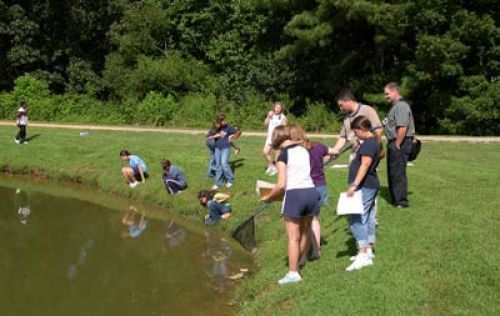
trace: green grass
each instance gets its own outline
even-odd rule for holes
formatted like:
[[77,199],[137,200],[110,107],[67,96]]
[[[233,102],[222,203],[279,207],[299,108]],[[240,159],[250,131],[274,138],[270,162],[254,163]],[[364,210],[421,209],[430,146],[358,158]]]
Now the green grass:
[[[328,243],[322,247],[322,258],[307,265],[303,271],[304,282],[279,288],[275,282],[286,273],[286,238],[284,228],[279,216],[279,205],[274,205],[256,219],[259,248],[257,254],[258,272],[241,283],[234,297],[241,303],[241,314],[308,314],[331,315],[359,314],[374,315],[397,314],[497,314],[500,305],[499,258],[498,250],[500,219],[498,189],[500,174],[500,144],[426,142],[415,165],[408,168],[411,208],[397,211],[388,205],[384,160],[379,169],[382,187],[379,197],[379,225],[375,265],[360,271],[348,273],[343,270],[349,263],[348,258],[353,252],[354,243],[348,231],[346,217],[336,217],[334,211],[338,193],[346,189],[346,170],[326,169],[330,196],[330,205],[322,209],[322,234]],[[0,168],[16,173],[42,172],[47,178],[63,181],[76,181],[90,187],[161,205],[180,215],[200,222],[204,211],[198,204],[195,195],[199,189],[211,187],[212,183],[204,178],[208,156],[202,136],[154,133],[91,131],[89,137],[80,137],[77,130],[29,128],[29,135],[40,134],[27,145],[15,145],[12,139],[17,130],[13,127],[0,127]],[[215,228],[229,233],[259,204],[253,190],[256,179],[265,179],[263,160],[260,153],[264,138],[244,137],[237,140],[243,151],[230,159],[243,159],[235,174],[235,186],[226,192],[232,193],[233,217]],[[121,164],[118,151],[124,147],[144,158],[150,169],[151,177],[146,184],[132,190],[124,184],[119,171]],[[174,199],[167,195],[160,180],[161,170],[159,162],[164,157],[183,167],[187,174],[189,190]],[[331,144],[334,139],[322,141]]]

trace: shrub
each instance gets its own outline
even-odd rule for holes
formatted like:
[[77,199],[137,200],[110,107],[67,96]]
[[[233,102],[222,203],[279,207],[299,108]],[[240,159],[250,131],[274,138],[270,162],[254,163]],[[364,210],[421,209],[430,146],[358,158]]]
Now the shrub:
[[11,94],[13,101],[17,104],[23,101],[30,103],[34,100],[41,98],[49,97],[50,93],[48,83],[42,80],[36,78],[28,74],[19,77],[15,80],[15,84],[14,89]]
[[213,120],[216,114],[216,101],[214,95],[205,96],[197,94],[193,94],[182,98],[179,102],[178,109],[174,121],[177,126],[190,127],[201,127],[210,128],[213,122]]
[[152,91],[148,93],[148,94],[140,104],[138,108],[138,112],[137,121],[145,123],[152,124],[156,126],[160,126],[168,124],[173,118],[177,109],[177,105],[173,97],[169,94],[166,98],[160,93]]
[[299,120],[300,123],[305,130],[312,132],[340,132],[340,125],[339,121],[335,119],[335,115],[329,111],[324,103],[307,103],[306,107],[307,109],[305,114]]

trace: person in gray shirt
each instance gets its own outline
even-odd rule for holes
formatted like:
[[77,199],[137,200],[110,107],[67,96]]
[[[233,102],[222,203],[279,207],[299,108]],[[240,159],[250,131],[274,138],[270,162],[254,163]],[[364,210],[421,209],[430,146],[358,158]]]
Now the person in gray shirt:
[[388,141],[387,150],[387,161],[388,183],[393,205],[399,208],[404,208],[409,206],[408,196],[407,198],[408,184],[406,168],[412,145],[412,141],[415,131],[413,116],[410,106],[401,96],[400,89],[397,83],[391,82],[384,87],[384,95],[386,100],[391,103],[391,107],[384,121],[385,125],[385,135]]
[[342,127],[338,138],[332,150],[334,155],[338,155],[345,146],[352,146],[352,152],[349,161],[353,160],[360,145],[360,142],[354,134],[350,127],[351,123],[356,117],[363,116],[369,119],[374,130],[375,135],[379,138],[382,136],[382,124],[375,109],[368,105],[365,105],[357,102],[351,90],[345,88],[340,91],[337,96],[337,104],[342,112],[346,113],[342,122]]

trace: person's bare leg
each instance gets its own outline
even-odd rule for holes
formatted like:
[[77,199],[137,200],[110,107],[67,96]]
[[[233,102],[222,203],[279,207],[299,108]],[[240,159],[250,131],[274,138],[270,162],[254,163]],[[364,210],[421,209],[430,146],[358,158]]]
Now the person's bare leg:
[[288,251],[289,271],[297,272],[298,268],[300,253],[300,220],[288,217],[285,217],[285,224],[287,232],[288,240]]
[[313,257],[318,258],[320,257],[320,226],[319,217],[315,215],[312,219],[311,224],[311,234],[313,251],[312,254]]
[[311,223],[312,217],[308,216],[307,216],[300,219],[300,228],[299,226],[300,233],[299,250],[300,254],[299,257],[301,260],[300,264],[303,265],[306,263],[307,255],[308,249],[309,251],[310,241],[310,235]]
[[135,182],[135,177],[133,171],[130,167],[123,167],[121,170],[122,173],[125,179],[128,184],[131,183]]
[[267,145],[265,145],[263,149],[262,153],[266,162],[268,168],[272,166],[273,166],[273,162],[270,154],[271,150],[271,146]]

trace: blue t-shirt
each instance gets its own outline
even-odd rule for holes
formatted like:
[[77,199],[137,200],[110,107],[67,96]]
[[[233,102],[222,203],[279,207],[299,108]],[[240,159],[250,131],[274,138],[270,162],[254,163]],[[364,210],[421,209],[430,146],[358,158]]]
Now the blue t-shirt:
[[184,174],[182,170],[178,167],[174,165],[172,165],[168,173],[165,172],[163,176],[164,180],[172,180],[176,181],[182,186],[186,185],[186,179]]
[[349,171],[348,182],[350,185],[354,181],[358,171],[361,165],[361,156],[370,156],[372,159],[372,163],[367,173],[364,178],[359,185],[359,187],[365,187],[378,189],[380,185],[376,170],[380,159],[379,146],[379,140],[375,137],[364,140],[357,152],[355,158],[351,162],[349,166]]
[[219,132],[223,135],[220,138],[216,139],[215,143],[215,147],[221,149],[230,148],[230,145],[229,136],[235,133],[236,133],[236,129],[231,126],[227,125],[222,128],[221,128]]
[[145,174],[146,171],[147,173],[147,167],[143,160],[139,157],[135,155],[130,155],[130,159],[129,162],[130,166],[134,171],[134,172],[138,174],[139,172],[139,171],[137,167],[139,164]]

